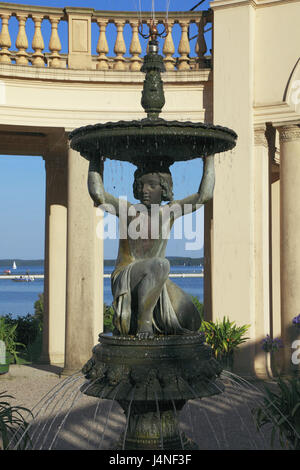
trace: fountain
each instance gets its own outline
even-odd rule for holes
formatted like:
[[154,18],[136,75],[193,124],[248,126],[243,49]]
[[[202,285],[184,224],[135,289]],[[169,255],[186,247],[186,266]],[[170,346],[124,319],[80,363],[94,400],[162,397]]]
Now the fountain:
[[[126,429],[115,447],[121,449],[195,449],[196,445],[179,429],[178,414],[188,400],[206,397],[221,393],[225,389],[219,377],[221,369],[203,335],[198,332],[200,324],[199,314],[189,298],[168,279],[169,267],[164,255],[167,241],[163,240],[159,231],[159,238],[145,241],[131,238],[120,240],[119,254],[112,280],[115,313],[114,318],[115,329],[112,336],[102,333],[90,359],[81,370],[87,380],[82,393],[101,399],[116,400],[126,413]],[[237,135],[232,130],[210,124],[164,120],[158,116],[165,102],[161,74],[164,70],[163,58],[158,53],[158,30],[153,20],[150,26],[149,48],[141,71],[146,74],[141,103],[147,114],[147,118],[140,120],[112,122],[87,126],[74,130],[69,136],[71,147],[90,161],[88,180],[89,192],[96,205],[113,206],[118,215],[118,200],[105,192],[101,176],[101,170],[104,158],[131,162],[136,168],[134,191],[146,209],[144,221],[153,223],[152,206],[156,204],[163,212],[162,200],[172,201],[172,185],[169,167],[176,161],[184,161],[200,157],[204,158],[204,172],[198,193],[187,200],[194,205],[202,204],[211,198],[214,184],[213,154],[232,149],[236,144]]]

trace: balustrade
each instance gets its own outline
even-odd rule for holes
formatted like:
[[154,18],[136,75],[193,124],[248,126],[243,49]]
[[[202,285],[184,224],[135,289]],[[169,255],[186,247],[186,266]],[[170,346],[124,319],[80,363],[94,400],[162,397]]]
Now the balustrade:
[[[73,50],[68,43],[67,33],[59,30],[60,22],[69,22],[69,13],[67,9],[0,3],[1,30],[0,35],[0,64],[13,64],[25,66],[60,68],[69,67],[67,53],[61,51]],[[95,46],[92,42],[91,68],[101,71],[111,70],[120,71],[139,71],[142,63],[142,55],[146,54],[147,42],[139,33],[139,19],[131,12],[118,12],[98,11],[84,8],[77,8],[76,17],[72,22],[91,14],[89,29],[93,23],[97,26],[97,36]],[[163,39],[160,39],[160,49],[164,59],[166,71],[180,70],[185,71],[209,67],[209,56],[205,56],[207,49],[205,37],[205,27],[212,22],[211,11],[192,12],[169,12],[168,19],[168,27]],[[147,30],[151,16],[150,12],[144,12],[140,15],[143,20],[143,30]],[[157,23],[163,23],[166,14],[162,12],[156,12]],[[46,22],[50,22],[51,28],[50,40],[45,27]],[[114,25],[116,37],[107,31],[110,24]],[[13,16],[17,19],[17,35],[11,20]],[[196,28],[196,34],[191,37],[190,28]],[[30,45],[28,38],[28,30],[33,38]],[[86,33],[95,40],[91,30]],[[131,34],[125,33],[128,24]],[[84,42],[87,38],[82,38],[84,52]],[[14,45],[12,38],[16,36]],[[159,29],[164,27],[160,24]]]

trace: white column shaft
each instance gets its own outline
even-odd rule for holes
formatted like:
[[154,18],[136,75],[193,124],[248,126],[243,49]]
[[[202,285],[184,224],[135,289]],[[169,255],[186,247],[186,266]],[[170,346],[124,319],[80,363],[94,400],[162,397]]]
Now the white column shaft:
[[78,152],[69,149],[68,154],[68,234],[67,261],[66,344],[64,373],[69,374],[80,369],[91,356],[93,347],[97,342],[98,335],[103,329],[103,270],[102,241],[96,235],[97,223],[101,223],[95,207],[88,193],[87,185],[88,167],[88,161],[81,157]]

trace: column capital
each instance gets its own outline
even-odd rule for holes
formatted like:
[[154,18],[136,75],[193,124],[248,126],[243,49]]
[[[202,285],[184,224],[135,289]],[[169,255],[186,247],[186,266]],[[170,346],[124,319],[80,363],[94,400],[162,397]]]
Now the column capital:
[[290,125],[286,125],[278,126],[277,128],[279,132],[280,139],[280,143],[290,142],[299,140],[300,142],[300,125],[292,124]]
[[255,146],[263,146],[267,148],[268,146],[268,142],[266,134],[266,126],[265,124],[261,124],[263,125],[255,126],[254,131],[254,140]]

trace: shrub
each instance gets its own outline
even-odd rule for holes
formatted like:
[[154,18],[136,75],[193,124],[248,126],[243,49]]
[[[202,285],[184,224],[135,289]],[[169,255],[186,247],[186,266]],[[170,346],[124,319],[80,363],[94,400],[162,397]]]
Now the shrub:
[[211,321],[204,321],[203,319],[200,329],[205,335],[206,341],[212,348],[217,359],[221,359],[232,354],[235,349],[241,344],[245,342],[248,338],[244,337],[250,325],[237,326],[234,322],[230,322],[228,317],[224,317],[222,321],[216,321],[215,323]]
[[40,328],[42,328],[44,312],[44,293],[41,294],[39,294],[39,299],[34,303],[34,307],[35,313],[34,315],[37,320],[38,322],[39,320]]
[[114,326],[112,320],[113,320],[114,310],[112,306],[109,306],[104,303],[104,308],[103,312],[104,320],[104,332],[111,332],[114,330]]
[[15,335],[15,339],[17,344],[21,344],[27,348],[31,344],[35,341],[41,328],[39,320],[33,315],[28,314],[23,317],[18,315],[16,318],[12,318],[12,314],[10,314],[3,316],[5,323],[14,329]]
[[2,316],[0,319],[0,340],[4,341],[6,348],[7,352],[11,355],[16,363],[20,362],[18,357],[19,353],[18,348],[22,347],[24,349],[25,345],[17,341],[17,333],[16,331],[18,324],[17,322],[13,324],[9,322],[9,316]]
[[17,316],[16,318],[12,318],[12,314],[8,314],[3,317],[6,323],[12,327],[15,326],[15,331],[16,341],[26,346],[27,347],[34,342],[40,330],[40,324],[34,315],[27,314],[26,316]]
[[285,448],[286,444],[291,449],[296,450],[300,450],[300,378],[298,377],[283,379],[280,376],[277,380],[277,391],[272,391],[269,387],[265,387],[265,393],[263,401],[263,405],[256,408],[252,411],[256,421],[258,430],[267,424],[272,424],[271,441],[272,447],[277,434],[281,446]]

